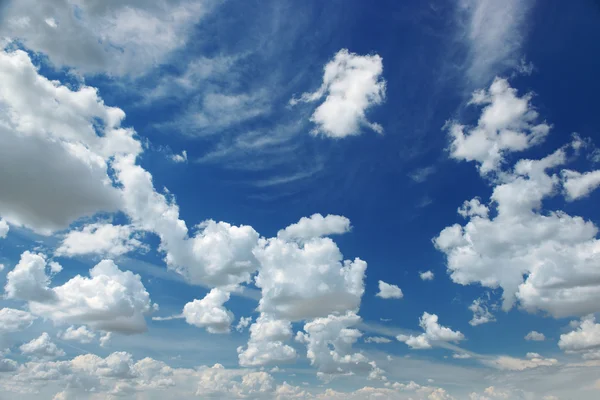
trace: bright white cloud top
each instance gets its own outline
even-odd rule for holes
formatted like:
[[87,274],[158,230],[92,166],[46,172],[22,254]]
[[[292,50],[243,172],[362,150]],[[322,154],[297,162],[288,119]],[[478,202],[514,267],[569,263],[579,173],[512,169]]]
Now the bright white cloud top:
[[403,296],[402,290],[396,285],[390,284],[380,280],[378,283],[379,287],[379,292],[375,295],[383,299],[401,299]]

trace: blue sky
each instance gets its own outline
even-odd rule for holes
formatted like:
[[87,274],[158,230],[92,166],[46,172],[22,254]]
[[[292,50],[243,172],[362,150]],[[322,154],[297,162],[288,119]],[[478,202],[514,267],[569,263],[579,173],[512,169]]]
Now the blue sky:
[[162,0],[158,2],[83,0],[1,2],[0,109],[0,282],[0,388],[9,397],[62,399],[157,398],[334,399],[597,399],[599,391],[600,325],[595,319],[600,299],[600,243],[597,236],[600,145],[594,109],[598,108],[600,8],[597,3],[523,0],[387,1],[310,1]]

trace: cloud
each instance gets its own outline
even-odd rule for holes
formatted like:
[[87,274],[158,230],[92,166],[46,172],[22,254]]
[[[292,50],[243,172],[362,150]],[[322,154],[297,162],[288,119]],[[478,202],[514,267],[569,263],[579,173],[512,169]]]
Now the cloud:
[[156,306],[152,305],[149,295],[142,283],[140,276],[128,271],[122,271],[110,260],[103,260],[90,270],[90,278],[77,275],[61,285],[50,288],[50,277],[45,273],[46,261],[43,255],[24,252],[18,265],[7,275],[6,292],[9,297],[28,301],[30,311],[34,314],[51,320],[57,324],[85,324],[96,330],[111,331],[126,333],[138,333],[146,330],[144,315],[152,312]]
[[379,286],[379,291],[375,296],[385,299],[399,299],[403,298],[403,294],[401,289],[397,285],[389,284],[383,281],[379,280],[378,284]]
[[595,323],[595,319],[593,315],[589,315],[581,320],[577,329],[565,334],[561,334],[558,344],[561,350],[575,352],[585,351],[600,348],[600,324]]
[[32,0],[8,2],[3,11],[2,35],[18,40],[31,50],[47,55],[51,63],[60,68],[72,67],[84,74],[131,75],[138,75],[164,62],[170,53],[184,45],[191,29],[204,13],[210,3],[184,0],[165,1],[149,3],[132,0],[107,2],[100,0],[87,1],[73,0],[58,0],[41,6]]
[[245,328],[247,328],[252,321],[252,317],[241,317],[237,325],[236,324],[236,329],[238,332],[242,332]]
[[490,313],[486,304],[485,305],[485,300],[481,299],[475,299],[471,305],[469,306],[469,310],[473,312],[473,318],[468,322],[472,326],[476,326],[487,323],[496,321],[494,315]]
[[471,357],[472,356],[467,353],[454,353],[452,356],[452,358],[457,359],[470,359]]
[[15,332],[21,331],[29,327],[37,317],[26,311],[15,309],[5,307],[5,308],[0,309],[0,334]]
[[184,150],[179,154],[174,154],[170,156],[171,160],[176,163],[186,163],[188,159],[186,150]]
[[351,227],[349,219],[343,216],[333,215],[328,215],[324,217],[320,214],[316,213],[309,217],[303,217],[296,223],[292,224],[278,232],[277,237],[286,240],[319,238],[317,237],[327,236],[335,234],[342,234],[350,231]]
[[419,273],[421,280],[425,281],[429,281],[434,279],[434,273],[431,271],[427,271],[425,272]]
[[261,366],[281,363],[290,362],[296,359],[296,351],[290,346],[284,343],[292,338],[292,327],[289,321],[274,319],[262,313],[250,327],[250,338],[245,349],[241,346],[237,348],[240,366]]
[[83,226],[81,229],[68,232],[55,252],[56,256],[75,256],[89,254],[95,254],[116,257],[135,250],[143,246],[143,243],[139,240],[133,227],[129,225],[115,225],[108,223],[94,223]]
[[8,224],[5,220],[1,219],[0,220],[0,239],[6,238],[10,228]]
[[434,166],[429,166],[421,168],[415,170],[408,174],[408,175],[414,182],[418,183],[422,183],[426,181],[430,175],[434,174],[436,171],[436,167]]
[[505,161],[504,157],[506,153],[523,151],[542,142],[550,131],[550,126],[545,123],[536,123],[539,114],[530,106],[531,94],[519,97],[516,90],[511,87],[506,79],[496,78],[488,90],[482,90],[474,92],[470,104],[485,105],[476,127],[466,127],[455,121],[448,122],[445,127],[449,134],[451,143],[449,148],[451,157],[458,160],[477,161],[480,174],[484,176],[497,171]]
[[56,344],[52,342],[49,335],[44,331],[39,337],[31,341],[20,346],[19,348],[23,354],[38,358],[53,358],[60,357],[65,355],[65,353],[62,349],[58,348]]
[[600,170],[597,170],[584,173],[580,173],[576,171],[568,170],[561,171],[561,175],[563,182],[563,187],[568,201],[571,201],[586,197],[593,191],[600,186]]
[[531,331],[525,336],[525,340],[530,341],[542,341],[546,340],[546,338],[544,334],[536,331]]
[[378,133],[382,133],[383,129],[380,124],[369,122],[366,117],[366,110],[385,102],[386,81],[382,78],[383,68],[382,58],[378,55],[361,56],[342,48],[325,67],[322,86],[315,92],[302,94],[300,98],[291,100],[290,104],[294,105],[300,102],[315,102],[325,97],[325,101],[318,106],[311,117],[311,121],[316,124],[313,134],[321,133],[326,136],[336,138],[341,138],[353,135],[359,135],[363,126],[368,128]]
[[63,340],[76,341],[83,344],[90,343],[96,338],[95,334],[87,329],[86,326],[81,326],[77,328],[70,326],[63,332],[59,333],[59,338]]
[[216,334],[229,332],[231,324],[234,319],[234,315],[230,311],[223,307],[223,304],[229,300],[231,294],[217,288],[213,288],[202,300],[195,300],[186,304],[184,307],[182,314],[188,324],[204,328],[210,333]]
[[380,344],[387,343],[391,343],[392,341],[391,339],[384,337],[368,337],[364,339],[365,344],[366,343],[376,343]]
[[418,336],[408,335],[397,335],[397,340],[405,343],[413,349],[428,349],[432,347],[432,342],[457,342],[465,339],[464,335],[458,331],[452,331],[450,328],[442,326],[438,323],[438,317],[437,315],[424,312],[418,323],[424,331],[424,333]]
[[476,85],[487,84],[494,75],[503,73],[508,68],[520,69],[522,57],[521,48],[523,44],[527,30],[527,21],[528,13],[535,1],[531,0],[509,0],[499,4],[492,0],[462,0],[457,3],[457,23],[459,27],[459,40],[467,46],[468,54],[465,67],[467,78],[471,83]]
[[485,363],[492,367],[502,370],[517,371],[523,371],[527,369],[531,369],[541,367],[547,367],[557,365],[558,361],[555,359],[549,358],[545,358],[536,353],[527,353],[526,358],[524,359],[516,358],[508,356],[500,356],[492,360],[485,361]]

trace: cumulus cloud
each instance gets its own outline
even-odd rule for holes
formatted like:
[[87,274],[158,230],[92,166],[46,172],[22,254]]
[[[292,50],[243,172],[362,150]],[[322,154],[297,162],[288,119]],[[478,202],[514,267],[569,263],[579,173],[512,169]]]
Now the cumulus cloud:
[[525,336],[525,340],[530,341],[544,341],[546,338],[544,334],[536,331],[531,331]]
[[26,311],[16,309],[8,308],[2,308],[0,311],[0,334],[21,331],[29,327],[37,317]]
[[86,225],[78,230],[73,230],[67,233],[55,253],[57,256],[74,256],[88,254],[96,254],[116,257],[135,250],[143,246],[142,242],[136,237],[135,230],[130,225],[115,225],[108,223],[96,223]]
[[7,298],[29,300],[43,302],[51,302],[56,300],[56,294],[48,287],[50,283],[50,277],[46,271],[49,266],[44,254],[37,254],[26,251],[21,256],[20,260],[13,270],[7,274],[7,280],[5,286],[5,291]]
[[475,299],[471,305],[469,306],[469,310],[473,312],[473,318],[469,322],[470,326],[475,326],[491,322],[495,322],[496,320],[493,314],[489,311],[484,299],[479,299]]
[[378,55],[361,56],[342,48],[324,68],[323,83],[317,91],[310,93],[305,93],[298,99],[292,99],[289,103],[293,105],[299,102],[315,102],[325,97],[324,101],[318,106],[312,115],[311,120],[316,126],[312,133],[335,138],[341,138],[353,135],[359,135],[363,126],[368,128],[378,133],[382,133],[383,129],[380,124],[369,122],[366,117],[366,112],[371,108],[385,101],[386,81],[382,78],[383,68],[382,58]]
[[565,334],[561,334],[558,345],[563,351],[572,352],[584,352],[600,348],[600,324],[595,323],[595,318],[592,314],[583,318],[579,323],[577,329]]
[[63,332],[59,333],[59,338],[63,340],[74,341],[85,344],[90,343],[96,338],[96,334],[88,330],[86,326],[80,326],[76,329],[74,326],[70,326]]
[[309,217],[303,217],[296,223],[292,224],[278,232],[277,237],[286,240],[295,240],[293,239],[304,240],[337,234],[342,234],[350,231],[351,227],[349,219],[343,216],[333,215],[328,215],[324,217],[320,214],[316,213]]
[[456,160],[477,161],[480,174],[486,175],[496,171],[504,164],[505,154],[511,152],[520,152],[540,143],[544,140],[551,127],[545,123],[537,123],[538,114],[530,105],[531,95],[518,96],[516,89],[512,88],[506,79],[496,78],[488,90],[475,91],[470,104],[485,105],[476,127],[467,127],[455,121],[448,122],[445,127],[449,133],[450,141],[450,156]]
[[572,170],[561,170],[561,176],[563,180],[563,186],[567,200],[572,201],[588,196],[589,194],[600,186],[600,170],[597,170],[584,173],[580,173]]
[[189,30],[205,12],[208,2],[181,0],[148,3],[135,0],[117,1],[102,1],[60,0],[40,5],[31,0],[9,2],[3,11],[2,35],[18,40],[33,51],[44,53],[56,67],[72,67],[85,74],[137,75],[163,62],[170,53],[186,43]]
[[222,305],[230,299],[230,293],[214,287],[202,300],[195,300],[186,304],[184,307],[182,315],[185,319],[187,323],[198,327],[205,328],[210,333],[218,334],[219,333],[229,333],[231,324],[235,318],[233,314]]
[[433,280],[434,278],[434,273],[431,271],[427,271],[425,272],[419,273],[421,280],[426,281]]
[[432,346],[432,342],[457,342],[465,339],[464,335],[458,331],[452,331],[450,328],[442,326],[438,323],[438,317],[437,315],[424,312],[418,323],[424,331],[424,333],[418,336],[408,335],[397,335],[397,340],[405,343],[413,349],[430,349]]
[[237,349],[240,365],[245,366],[262,366],[266,365],[293,361],[296,357],[296,351],[290,346],[284,343],[292,337],[292,331],[291,322],[284,320],[278,320],[262,313],[250,327],[250,338],[245,349],[241,346]]
[[379,280],[378,283],[379,287],[379,291],[375,296],[385,299],[401,299],[403,296],[402,290],[396,285],[386,283],[386,282]]
[[536,353],[527,353],[526,358],[524,359],[507,356],[500,356],[492,360],[483,361],[490,366],[501,370],[520,371],[541,367],[547,367],[557,365],[558,361],[552,358],[545,358]]
[[52,342],[50,337],[47,332],[43,332],[38,338],[34,339],[29,342],[22,345],[19,348],[23,354],[39,358],[53,358],[60,357],[65,355],[65,353],[62,349],[58,348],[56,344]]
[[247,328],[252,321],[252,317],[241,317],[237,325],[236,324],[236,329],[238,332],[242,332],[245,328]]

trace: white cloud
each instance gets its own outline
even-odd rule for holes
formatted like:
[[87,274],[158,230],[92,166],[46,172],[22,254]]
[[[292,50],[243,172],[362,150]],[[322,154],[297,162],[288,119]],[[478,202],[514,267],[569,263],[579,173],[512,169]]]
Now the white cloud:
[[576,171],[568,170],[561,171],[561,175],[563,182],[563,186],[567,200],[571,201],[585,197],[600,186],[600,170],[597,170],[584,173],[580,173]]
[[46,261],[43,255],[24,252],[18,265],[7,275],[6,292],[9,297],[28,301],[30,311],[34,314],[50,319],[56,323],[85,324],[96,330],[112,331],[128,333],[138,333],[146,330],[144,315],[153,311],[154,307],[140,277],[129,271],[122,271],[110,260],[103,260],[90,270],[90,279],[77,275],[61,286],[49,287],[50,279],[45,273]]
[[4,220],[0,218],[0,237],[1,239],[6,238],[10,228],[7,222]]
[[135,0],[117,1],[105,1],[59,0],[41,5],[31,0],[9,2],[3,11],[2,36],[16,39],[32,50],[46,54],[52,63],[60,68],[65,67],[73,67],[85,74],[105,73],[109,75],[139,74],[165,61],[169,54],[186,43],[189,31],[205,12],[207,2],[201,2],[184,0],[164,1],[148,3]]
[[184,150],[180,153],[182,154],[174,154],[170,157],[173,162],[178,163],[186,163],[188,159],[187,152],[188,151]]
[[236,324],[236,329],[238,332],[242,332],[245,328],[247,328],[252,321],[252,317],[241,317],[237,325]]
[[332,138],[340,138],[361,133],[361,127],[364,126],[378,133],[382,133],[383,129],[380,124],[369,122],[366,117],[366,111],[376,105],[383,103],[385,99],[386,83],[382,78],[383,68],[382,58],[378,55],[361,56],[342,48],[325,67],[322,86],[315,92],[303,94],[299,99],[292,99],[289,103],[293,105],[299,102],[315,102],[326,96],[325,101],[318,106],[312,115],[311,120],[317,125],[313,132],[316,134],[321,133]]
[[403,294],[401,289],[397,285],[389,284],[383,281],[379,280],[378,283],[379,287],[379,291],[375,296],[385,299],[399,299],[403,298]]
[[465,339],[464,335],[458,331],[452,331],[450,328],[442,326],[438,323],[438,317],[437,315],[424,312],[420,319],[419,324],[424,331],[424,333],[418,336],[408,335],[397,335],[397,340],[405,343],[410,347],[414,349],[428,349],[432,347],[432,342],[457,342]]
[[136,237],[133,227],[126,225],[115,225],[108,223],[94,223],[83,226],[80,230],[73,230],[67,233],[55,253],[57,256],[74,256],[88,254],[96,254],[116,257],[135,250],[143,246],[142,242]]
[[96,338],[95,334],[86,328],[86,326],[81,326],[77,328],[70,326],[63,332],[59,333],[59,338],[63,340],[76,341],[80,343],[90,343]]
[[527,353],[526,358],[524,359],[516,358],[508,356],[500,356],[492,360],[484,361],[488,365],[501,370],[520,371],[533,368],[553,366],[558,364],[557,359],[545,358],[536,353]]
[[216,334],[229,332],[231,324],[234,319],[234,315],[222,305],[229,300],[230,296],[228,292],[221,290],[217,288],[213,288],[202,300],[195,300],[186,304],[183,310],[182,315],[185,319],[187,323],[198,327],[205,328],[210,333]]
[[8,308],[2,308],[0,311],[0,334],[21,331],[29,327],[37,317],[33,315],[28,312],[16,309]]
[[368,337],[364,339],[365,344],[366,343],[376,343],[380,344],[393,342],[392,341],[392,340],[388,338],[384,337]]
[[507,152],[519,152],[541,143],[549,132],[550,126],[544,123],[536,123],[539,114],[530,106],[531,94],[519,97],[516,90],[510,86],[506,79],[496,78],[488,90],[475,91],[470,103],[484,106],[476,127],[466,127],[456,122],[450,122],[445,126],[451,139],[450,148],[451,157],[458,160],[475,161],[479,164],[478,169],[482,175],[486,175],[499,169],[504,162],[504,157]]
[[22,345],[19,348],[23,354],[39,358],[53,358],[60,357],[65,355],[65,353],[62,349],[58,348],[56,344],[52,342],[49,335],[44,331],[38,338],[34,339],[29,342]]
[[427,271],[419,274],[421,280],[426,281],[435,279],[434,278],[434,273],[431,271]]
[[295,240],[293,239],[303,240],[336,234],[342,234],[350,231],[351,227],[349,219],[343,216],[333,215],[328,215],[324,217],[320,214],[316,213],[309,217],[303,217],[296,223],[292,224],[278,232],[277,237],[286,240]]
[[245,349],[241,346],[237,349],[240,365],[245,366],[262,366],[266,365],[292,361],[296,359],[296,351],[290,346],[285,344],[292,336],[292,330],[290,321],[274,319],[262,313],[250,327],[250,338]]
[[525,340],[532,341],[544,341],[546,338],[544,334],[536,331],[531,331],[525,336]]
[[430,175],[434,174],[436,170],[435,166],[428,166],[426,167],[420,168],[415,170],[408,174],[408,175],[414,182],[418,183],[422,183],[426,181]]
[[521,48],[527,27],[526,23],[528,12],[535,0],[507,0],[500,4],[492,0],[462,0],[458,3],[458,12],[459,39],[467,45],[468,55],[466,70],[467,77],[470,82],[477,85],[485,84],[496,74],[500,74],[508,68],[520,68],[522,59]]
[[[18,50],[13,52],[0,51],[0,79],[6,83],[0,90],[0,104],[3,111],[0,115],[0,129],[3,139],[3,145],[0,149],[0,181],[4,182],[0,200],[0,215],[10,224],[27,227],[44,234],[64,228],[80,217],[92,215],[99,211],[115,211],[121,206],[121,200],[118,189],[114,188],[107,172],[107,163],[112,156],[125,153],[138,154],[141,150],[141,144],[133,138],[134,130],[119,127],[126,114],[121,109],[106,106],[95,88],[82,86],[76,91],[39,75],[26,52]],[[25,182],[23,176],[31,177]]]
[[469,310],[473,312],[473,318],[469,322],[470,326],[475,326],[491,322],[495,322],[496,320],[493,314],[489,311],[484,299],[479,299],[475,299],[471,305],[469,306]]
[[455,353],[451,356],[455,359],[470,359],[471,357],[472,356],[466,353]]
[[358,258],[353,261],[345,260],[336,244],[329,238],[314,238],[300,243],[286,241],[279,238],[261,239],[258,246],[253,250],[261,265],[256,279],[256,286],[262,290],[262,297],[259,304],[259,310],[274,317],[294,321],[304,320],[328,315],[332,313],[358,309],[364,289],[364,276],[367,264]]
[[558,345],[563,351],[585,351],[598,348],[600,347],[600,324],[595,323],[595,319],[593,315],[590,315],[585,317],[581,320],[577,329],[565,334],[561,334]]

